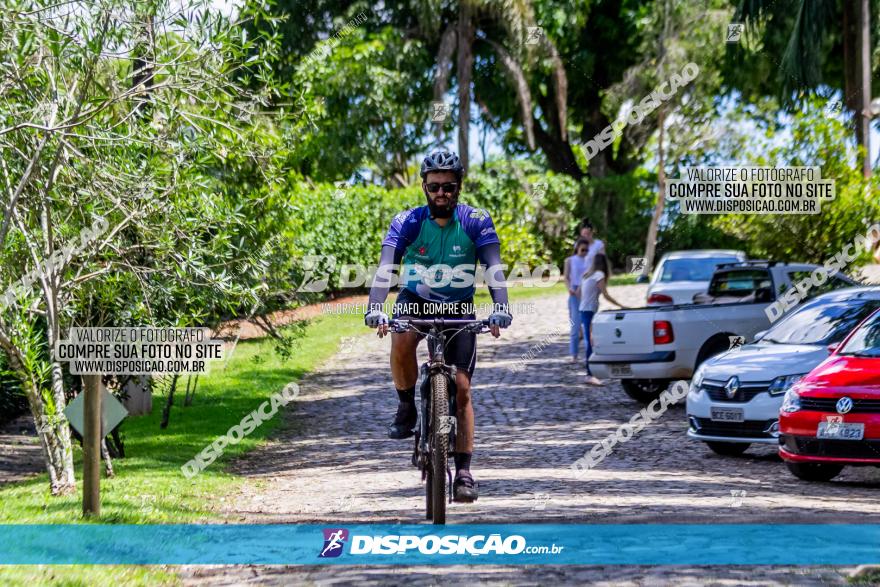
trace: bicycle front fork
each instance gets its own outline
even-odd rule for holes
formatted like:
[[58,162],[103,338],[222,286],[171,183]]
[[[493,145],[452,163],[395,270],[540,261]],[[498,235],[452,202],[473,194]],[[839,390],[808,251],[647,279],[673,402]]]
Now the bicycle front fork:
[[449,420],[448,421],[449,454],[454,454],[456,445],[457,421],[457,406],[456,399],[457,389],[455,381],[456,367],[447,365],[438,365],[432,366],[426,363],[421,366],[422,382],[420,388],[420,408],[418,416],[413,464],[422,469],[424,476],[429,453],[428,444],[430,425],[431,403],[431,389],[430,378],[436,373],[444,373],[448,381]]

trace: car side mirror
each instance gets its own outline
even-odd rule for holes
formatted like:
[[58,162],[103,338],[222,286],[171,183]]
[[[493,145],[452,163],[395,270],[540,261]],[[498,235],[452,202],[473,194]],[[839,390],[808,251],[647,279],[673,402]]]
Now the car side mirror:
[[649,278],[646,274],[642,274],[637,277],[636,282],[640,284],[647,283],[649,282]]
[[830,354],[831,354],[835,353],[838,348],[840,347],[840,343],[832,343],[828,345],[827,344],[827,349]]
[[763,330],[756,333],[754,337],[754,342],[756,342],[760,340],[766,335],[768,331],[767,330]]

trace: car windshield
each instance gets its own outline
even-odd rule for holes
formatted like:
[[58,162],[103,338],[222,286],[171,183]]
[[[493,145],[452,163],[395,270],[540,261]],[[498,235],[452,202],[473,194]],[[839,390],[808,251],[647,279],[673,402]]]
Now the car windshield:
[[657,281],[663,283],[677,281],[709,281],[711,278],[718,264],[734,262],[739,260],[735,257],[724,256],[724,257],[688,258],[669,259],[665,260],[662,266],[660,275]]
[[859,328],[838,354],[847,355],[880,358],[880,314],[876,314]]
[[737,269],[739,270],[717,272],[712,278],[708,292],[710,296],[718,297],[723,296],[745,297],[758,290],[768,290],[772,293],[772,281],[768,270],[764,269]]
[[880,300],[870,300],[851,299],[847,300],[819,300],[804,306],[773,327],[761,340],[770,343],[824,345],[840,342],[856,325],[880,306]]

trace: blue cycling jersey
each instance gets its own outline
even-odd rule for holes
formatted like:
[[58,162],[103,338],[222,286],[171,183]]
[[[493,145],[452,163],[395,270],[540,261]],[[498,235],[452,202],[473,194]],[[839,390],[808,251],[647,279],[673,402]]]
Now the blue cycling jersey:
[[487,211],[459,203],[449,221],[443,228],[431,217],[428,206],[422,206],[402,212],[394,217],[383,243],[394,248],[402,257],[400,276],[402,287],[425,299],[433,301],[462,301],[472,297],[475,289],[473,282],[477,259],[477,249],[485,245],[500,243],[492,220]]

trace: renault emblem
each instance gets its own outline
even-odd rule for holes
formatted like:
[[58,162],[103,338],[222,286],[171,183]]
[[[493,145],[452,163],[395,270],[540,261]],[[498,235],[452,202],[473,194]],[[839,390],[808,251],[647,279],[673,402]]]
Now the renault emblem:
[[727,382],[724,387],[725,392],[728,399],[733,399],[736,395],[738,391],[740,386],[740,382],[737,376],[733,376]]
[[847,397],[843,397],[837,401],[836,405],[836,409],[839,414],[844,414],[848,413],[852,410],[853,406],[853,402],[851,398]]

